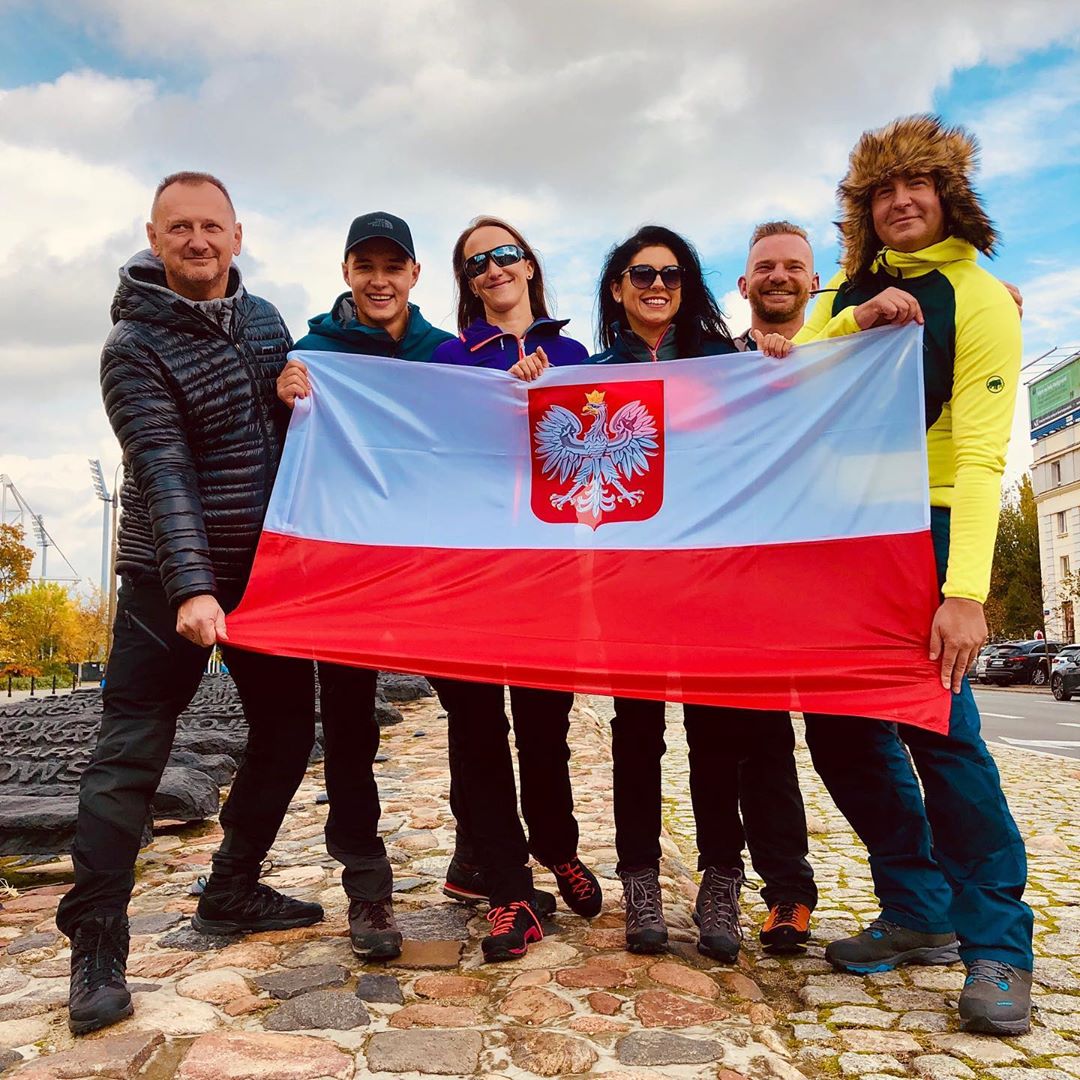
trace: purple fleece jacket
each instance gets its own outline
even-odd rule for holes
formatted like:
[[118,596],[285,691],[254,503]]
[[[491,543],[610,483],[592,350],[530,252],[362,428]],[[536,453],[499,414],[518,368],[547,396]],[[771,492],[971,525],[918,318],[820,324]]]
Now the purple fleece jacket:
[[539,318],[528,329],[522,339],[481,319],[470,324],[460,336],[443,342],[433,352],[430,362],[507,370],[524,356],[542,346],[551,366],[561,366],[586,363],[589,351],[579,342],[560,333],[570,320]]

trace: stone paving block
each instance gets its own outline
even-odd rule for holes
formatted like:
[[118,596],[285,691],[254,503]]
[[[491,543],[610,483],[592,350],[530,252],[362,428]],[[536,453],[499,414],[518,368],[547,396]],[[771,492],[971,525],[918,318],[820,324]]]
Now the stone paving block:
[[500,1014],[513,1017],[523,1023],[530,1025],[537,1025],[572,1015],[575,1009],[567,1000],[557,994],[539,987],[525,987],[511,992],[505,996],[497,1008]]
[[865,1076],[871,1073],[893,1073],[907,1075],[907,1069],[896,1058],[886,1054],[873,1054],[848,1052],[840,1055],[839,1060],[840,1071],[845,1076]]
[[180,912],[156,912],[132,916],[129,920],[129,931],[132,936],[157,934],[162,933],[175,927],[186,920],[187,916]]
[[480,1023],[480,1015],[476,1009],[460,1006],[428,1004],[427,1003],[408,1005],[394,1013],[390,1018],[390,1025],[395,1028],[407,1029],[414,1027],[443,1028],[474,1028]]
[[476,1071],[482,1044],[480,1032],[468,1030],[448,1031],[417,1030],[404,1031],[385,1031],[374,1034],[366,1046],[367,1068],[372,1072],[408,1073],[413,1072],[440,1075],[468,1076]]
[[543,1077],[551,1077],[587,1073],[598,1059],[598,1055],[589,1043],[584,1040],[550,1032],[513,1032],[510,1039],[511,1059],[517,1067]]
[[840,1025],[879,1028],[889,1028],[896,1024],[898,1018],[896,1014],[875,1008],[859,1006],[841,1006],[830,1013],[828,1019],[830,1023]]
[[1035,1026],[1029,1033],[1014,1040],[1015,1044],[1029,1054],[1036,1055],[1067,1054],[1080,1054],[1080,1043],[1063,1037],[1055,1032],[1040,1026]]
[[915,1058],[912,1064],[918,1074],[928,1080],[974,1080],[976,1074],[968,1066],[958,1059],[948,1055],[924,1055]]
[[325,964],[310,967],[293,969],[261,976],[251,981],[258,987],[270,993],[271,997],[279,999],[288,999],[311,991],[344,985],[349,976],[348,971],[339,965]]
[[1003,1065],[1022,1060],[1024,1056],[1022,1052],[1002,1041],[989,1036],[981,1036],[963,1033],[952,1033],[932,1036],[930,1042],[934,1048],[965,1057],[985,1065]]
[[179,996],[208,1002],[217,1005],[224,1005],[238,998],[250,995],[250,988],[244,978],[236,972],[225,970],[220,970],[193,974],[179,980],[176,985],[176,991]]
[[718,1060],[724,1055],[724,1045],[720,1040],[692,1038],[659,1031],[643,1031],[632,1033],[619,1040],[616,1047],[617,1057],[621,1064],[632,1066],[658,1066],[684,1064],[701,1064]]
[[913,1011],[903,1014],[900,1018],[898,1026],[901,1030],[924,1032],[930,1033],[947,1031],[950,1025],[948,1015],[943,1012],[919,1011]]
[[919,1053],[922,1048],[919,1042],[910,1034],[905,1032],[863,1029],[850,1029],[840,1032],[840,1039],[846,1049],[859,1052],[899,1054]]
[[[715,1000],[719,995],[719,988],[716,982],[707,974],[670,961],[661,961],[648,967],[648,974],[651,979],[665,986],[710,1000]],[[756,1001],[761,999],[761,992],[759,987],[744,976],[740,976],[752,987],[752,992],[739,995]],[[756,990],[756,998],[750,995]],[[729,989],[733,988],[724,980]],[[734,976],[739,973],[726,973]]]
[[457,968],[464,944],[461,940],[432,940],[418,941],[406,938],[403,943],[401,955],[392,962],[395,967],[407,969],[442,969],[447,970]]
[[456,975],[431,975],[418,977],[411,988],[416,996],[433,1000],[448,1004],[471,1004],[488,996],[490,984],[482,978]]
[[164,1041],[160,1032],[135,1032],[80,1041],[74,1049],[41,1058],[18,1072],[19,1080],[80,1080],[85,1077],[96,1076],[125,1080],[136,1077]]
[[634,1013],[645,1028],[682,1028],[713,1023],[728,1017],[729,1013],[709,1003],[679,996],[666,991],[650,990],[639,994],[634,1001]]
[[393,975],[365,973],[361,975],[356,988],[355,994],[358,999],[371,1003],[377,1003],[398,1005],[403,1004],[403,995],[398,981]]
[[267,1032],[233,1032],[208,1033],[195,1041],[181,1063],[175,1075],[175,1080],[350,1080],[355,1074],[355,1064],[352,1056],[343,1052],[327,1041],[311,1037]]
[[986,1070],[986,1075],[992,1077],[996,1080],[1075,1080],[1071,1074],[1063,1070],[1055,1068],[1035,1068],[1024,1066],[1026,1067],[1013,1067],[991,1068]]
[[357,999],[354,993],[344,990],[318,990],[289,999],[270,1013],[263,1021],[264,1029],[272,1031],[293,1031],[319,1029],[349,1030],[368,1025],[371,1019],[362,1002]]

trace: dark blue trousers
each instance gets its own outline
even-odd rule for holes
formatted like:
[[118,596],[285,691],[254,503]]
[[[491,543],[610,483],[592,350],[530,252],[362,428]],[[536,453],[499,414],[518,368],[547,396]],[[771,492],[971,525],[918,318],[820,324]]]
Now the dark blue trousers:
[[[964,963],[980,958],[1000,960],[1029,971],[1033,965],[1031,908],[1022,900],[1027,874],[1025,847],[1002,791],[998,770],[982,739],[980,717],[966,678],[960,693],[953,695],[948,735],[942,735],[908,726],[862,718],[806,715],[806,734],[814,765],[836,803],[867,848],[874,885],[885,919],[917,931],[940,933],[956,930]],[[932,521],[939,576],[943,580],[948,551],[949,512],[933,508]]]

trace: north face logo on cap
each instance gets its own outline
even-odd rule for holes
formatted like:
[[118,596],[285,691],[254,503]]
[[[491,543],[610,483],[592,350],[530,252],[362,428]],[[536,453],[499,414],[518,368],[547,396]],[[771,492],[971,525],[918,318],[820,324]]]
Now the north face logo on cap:
[[368,227],[374,228],[393,229],[394,227],[392,222],[385,218],[372,218],[367,221]]

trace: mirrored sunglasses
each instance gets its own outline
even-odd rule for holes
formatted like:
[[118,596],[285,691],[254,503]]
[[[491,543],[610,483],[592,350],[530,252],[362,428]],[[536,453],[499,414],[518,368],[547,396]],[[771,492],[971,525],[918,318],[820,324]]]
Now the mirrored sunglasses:
[[474,279],[487,271],[490,258],[498,267],[505,267],[518,262],[525,258],[525,253],[521,247],[515,244],[498,246],[488,251],[475,254],[466,259],[464,263],[464,272],[467,278]]

